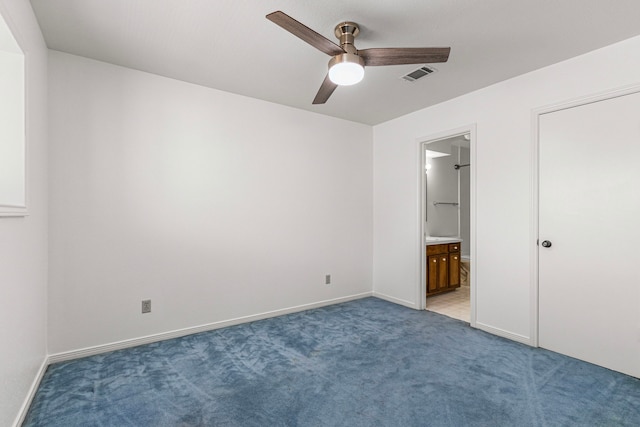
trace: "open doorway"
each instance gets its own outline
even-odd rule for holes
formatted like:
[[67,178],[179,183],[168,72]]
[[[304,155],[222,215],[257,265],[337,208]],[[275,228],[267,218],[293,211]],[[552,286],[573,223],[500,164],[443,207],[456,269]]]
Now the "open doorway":
[[470,323],[475,325],[475,296],[473,270],[474,227],[472,223],[472,201],[473,161],[475,150],[471,143],[475,133],[472,126],[443,136],[424,139],[420,145],[422,162],[423,185],[421,193],[423,265],[421,291],[425,309]]

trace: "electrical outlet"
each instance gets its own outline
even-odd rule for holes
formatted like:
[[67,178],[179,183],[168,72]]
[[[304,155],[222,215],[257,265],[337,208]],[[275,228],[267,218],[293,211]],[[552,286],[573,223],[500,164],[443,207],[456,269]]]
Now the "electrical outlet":
[[142,313],[150,313],[151,311],[151,300],[142,300]]
[[331,275],[329,274],[328,273],[325,277],[325,284],[331,284]]

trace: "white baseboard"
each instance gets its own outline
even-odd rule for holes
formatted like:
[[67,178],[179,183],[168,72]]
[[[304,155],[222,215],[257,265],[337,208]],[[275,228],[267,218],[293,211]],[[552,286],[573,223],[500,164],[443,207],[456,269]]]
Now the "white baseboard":
[[27,395],[22,405],[14,422],[13,427],[20,427],[24,422],[31,404],[46,370],[49,365],[49,358],[45,357],[30,387]]
[[375,297],[378,298],[397,304],[410,308],[418,310],[419,309],[421,309],[413,302],[393,297],[382,293],[376,292],[375,291],[371,294]]
[[53,354],[49,356],[48,360],[49,364],[76,359],[108,352],[166,340],[193,334],[265,319],[336,304],[372,296],[372,291],[363,293],[286,308],[217,322],[166,332],[100,345]]
[[528,345],[533,346],[532,340],[527,336],[522,335],[513,333],[502,329],[490,326],[476,321],[475,327],[486,332],[505,338]]

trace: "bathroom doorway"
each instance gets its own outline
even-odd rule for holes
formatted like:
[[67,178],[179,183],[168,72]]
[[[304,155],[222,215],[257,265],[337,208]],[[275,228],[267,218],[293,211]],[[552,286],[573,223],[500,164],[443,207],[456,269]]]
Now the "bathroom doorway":
[[422,189],[421,193],[422,271],[421,296],[425,309],[475,325],[475,280],[473,272],[474,245],[475,241],[473,219],[475,195],[473,191],[475,149],[473,142],[475,135],[475,127],[472,126],[443,135],[423,139],[420,145],[421,159]]

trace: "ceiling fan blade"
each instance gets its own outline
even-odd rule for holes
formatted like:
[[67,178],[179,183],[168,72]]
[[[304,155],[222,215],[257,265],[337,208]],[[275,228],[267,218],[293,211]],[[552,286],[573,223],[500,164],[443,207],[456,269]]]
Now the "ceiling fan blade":
[[443,48],[375,48],[360,50],[356,53],[364,59],[366,66],[373,66],[396,65],[408,64],[431,63],[445,62],[449,59],[450,47]]
[[327,74],[317,94],[312,103],[315,104],[324,104],[332,94],[338,86],[330,80],[328,74]]
[[266,15],[266,18],[273,22],[294,35],[323,52],[331,56],[344,53],[344,50],[339,46],[328,39],[282,12],[280,10]]

